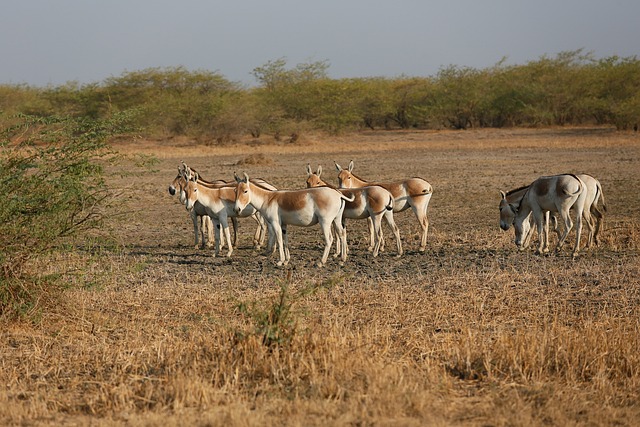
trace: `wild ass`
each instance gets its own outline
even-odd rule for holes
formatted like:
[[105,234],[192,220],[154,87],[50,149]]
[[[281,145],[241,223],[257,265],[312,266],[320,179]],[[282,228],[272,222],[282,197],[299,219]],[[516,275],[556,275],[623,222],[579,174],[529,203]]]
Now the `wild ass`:
[[405,210],[411,208],[415,214],[422,231],[421,241],[419,249],[423,253],[426,249],[427,235],[429,226],[429,222],[427,214],[428,206],[433,192],[433,188],[426,180],[417,177],[406,179],[401,181],[387,182],[367,181],[353,174],[354,162],[350,161],[347,171],[338,164],[334,163],[338,172],[339,188],[357,188],[374,185],[381,186],[390,192],[394,198],[394,203],[393,212],[400,212]]
[[[195,248],[199,247],[204,248],[205,244],[209,246],[213,245],[214,238],[213,233],[213,225],[204,208],[201,204],[197,203],[189,213],[190,218],[192,219],[194,232]],[[178,166],[178,174],[170,185],[168,191],[172,196],[178,193],[178,197],[181,204],[186,205],[186,197],[184,191],[184,185],[181,185],[182,182],[186,183],[182,175],[184,169]]]
[[258,223],[258,228],[254,237],[254,246],[259,246],[260,240],[265,228],[264,222],[260,216],[256,216],[256,210],[250,206],[240,212],[236,212],[234,208],[235,202],[235,186],[227,186],[216,188],[205,185],[197,181],[197,177],[191,175],[189,170],[187,170],[184,177],[186,181],[184,190],[186,195],[187,201],[186,206],[188,210],[193,209],[196,202],[201,204],[205,209],[207,214],[212,220],[214,224],[215,238],[215,247],[214,256],[219,255],[222,244],[221,231],[228,245],[228,250],[226,256],[230,257],[233,251],[228,224],[228,218],[234,219],[238,217],[253,217]]
[[[186,204],[186,198],[184,190],[187,181],[184,177],[187,172],[199,183],[210,188],[219,188],[228,187],[235,188],[236,183],[235,179],[231,181],[220,180],[210,181],[206,180],[194,169],[182,162],[181,166],[178,169],[178,174],[169,188],[169,193],[173,195],[178,191],[181,204]],[[213,230],[213,226],[209,217],[207,216],[205,208],[197,200],[193,209],[189,212],[194,224],[194,232],[196,235],[196,248],[197,242],[198,224],[200,220],[207,225],[208,239],[207,246],[212,246],[214,242]],[[266,225],[257,212],[252,217],[258,224],[258,228],[254,236],[253,247],[258,249],[263,245],[266,234]],[[262,178],[252,178],[252,182],[268,190],[276,190],[277,188]],[[234,247],[236,246],[238,225],[236,216],[230,216],[233,227],[233,231],[232,242]],[[225,244],[224,239],[221,243],[221,249]],[[205,228],[201,226],[201,231]]]
[[[383,239],[381,225],[382,216],[384,217],[391,228],[394,234],[397,244],[398,256],[402,255],[402,245],[398,228],[395,223],[393,216],[393,195],[381,186],[368,186],[355,189],[339,189],[340,192],[348,197],[355,197],[352,202],[346,202],[342,218],[343,229],[346,234],[346,231],[344,219],[367,219],[370,233],[370,245],[369,250],[372,251],[374,257],[378,256],[379,251],[382,250]],[[321,179],[322,167],[318,165],[317,171],[313,172],[309,164],[307,164],[307,178],[306,182],[307,188],[325,186],[336,189]],[[340,248],[337,241],[337,250]]]
[[516,233],[515,242],[519,249],[524,249],[524,240],[529,230],[529,215],[532,213],[540,239],[536,253],[540,254],[548,249],[548,233],[544,232],[544,218],[545,212],[558,213],[563,221],[566,228],[559,240],[556,250],[560,250],[573,225],[570,215],[570,208],[574,207],[576,214],[576,241],[573,252],[574,257],[578,254],[579,250],[583,213],[590,220],[590,212],[583,212],[587,193],[584,182],[575,175],[566,174],[539,178],[531,184],[525,192],[518,205],[513,206],[515,213],[514,225]]
[[[584,184],[587,194],[584,200],[583,217],[587,222],[588,234],[587,248],[591,248],[593,241],[597,245],[599,242],[598,235],[601,229],[606,207],[604,196],[600,182],[595,178],[586,174],[580,174],[576,176],[581,179]],[[499,207],[500,213],[500,227],[506,232],[513,223],[515,218],[515,211],[513,206],[517,205],[529,186],[525,186],[506,192],[500,191],[501,199]],[[545,233],[548,233],[550,218],[554,230],[560,239],[560,232],[557,226],[557,219],[555,216],[549,217],[549,212],[546,212],[545,225]],[[528,247],[535,228],[531,227],[524,240],[523,247]],[[530,225],[533,225],[533,216],[530,219]],[[591,213],[585,216],[584,212]]]
[[320,225],[325,242],[325,248],[319,266],[325,265],[329,254],[332,242],[331,228],[332,222],[337,232],[337,238],[341,239],[341,258],[342,262],[346,261],[347,256],[346,237],[342,227],[342,215],[346,201],[352,201],[354,198],[348,198],[337,191],[327,187],[310,188],[302,190],[280,191],[267,191],[249,181],[249,176],[245,172],[243,178],[236,177],[237,183],[235,209],[239,213],[249,205],[255,207],[267,222],[277,245],[280,258],[276,265],[286,265],[290,258],[286,230],[283,238],[283,229],[286,225],[305,226]]

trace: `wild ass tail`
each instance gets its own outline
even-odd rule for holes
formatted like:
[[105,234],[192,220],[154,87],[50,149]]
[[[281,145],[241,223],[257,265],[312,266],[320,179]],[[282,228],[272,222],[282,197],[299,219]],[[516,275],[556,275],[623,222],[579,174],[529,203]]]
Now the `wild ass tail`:
[[390,195],[388,204],[386,206],[386,210],[390,210],[389,211],[393,210],[393,197]]
[[345,195],[344,194],[339,192],[342,199],[348,202],[353,202],[355,199],[355,194],[352,193],[352,194],[350,198]]
[[596,186],[598,194],[595,200],[600,200],[602,205],[602,208],[604,212],[607,212],[607,207],[605,201],[604,196],[601,185],[599,181],[597,181],[597,186]]
[[562,191],[569,196],[571,196],[582,193],[585,189],[585,185],[583,181],[577,176],[574,174],[566,174],[574,178],[578,181],[579,185],[579,190],[574,193],[567,193],[566,191]]

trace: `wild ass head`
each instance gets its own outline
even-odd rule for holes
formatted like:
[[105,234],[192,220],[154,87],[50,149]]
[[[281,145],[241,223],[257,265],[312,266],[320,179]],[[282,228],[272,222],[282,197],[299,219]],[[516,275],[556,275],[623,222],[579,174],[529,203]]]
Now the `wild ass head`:
[[185,165],[185,169],[183,171],[181,186],[182,186],[181,197],[183,191],[185,200],[184,202],[187,210],[191,211],[193,208],[198,198],[198,189],[196,183],[198,179],[198,174],[192,172],[190,168]]
[[517,212],[518,205],[508,202],[506,192],[500,191],[501,196],[501,200],[499,205],[500,217],[500,228],[506,232],[514,222]]
[[325,185],[324,181],[320,178],[322,173],[322,168],[319,164],[317,171],[313,172],[311,169],[310,164],[307,164],[307,177],[306,184],[307,188],[317,187]]
[[235,181],[236,179],[237,185],[235,191],[236,199],[234,207],[235,211],[239,213],[244,210],[251,201],[251,190],[247,173],[243,173],[243,179],[234,173]]
[[351,159],[347,170],[343,169],[340,165],[335,162],[335,166],[338,173],[338,180],[340,188],[353,188],[353,176],[352,171],[354,167],[354,163]]

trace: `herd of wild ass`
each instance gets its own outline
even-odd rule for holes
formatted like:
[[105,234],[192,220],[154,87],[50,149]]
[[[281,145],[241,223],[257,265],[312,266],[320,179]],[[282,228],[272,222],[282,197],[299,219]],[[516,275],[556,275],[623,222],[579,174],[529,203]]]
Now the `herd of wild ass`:
[[[215,244],[214,257],[226,246],[226,256],[230,257],[236,244],[238,218],[252,217],[258,225],[252,242],[256,249],[262,248],[266,241],[266,255],[279,251],[277,265],[286,265],[290,259],[287,237],[287,227],[320,225],[325,244],[319,266],[326,264],[334,238],[336,243],[335,256],[346,262],[348,249],[345,219],[367,219],[370,233],[369,250],[375,258],[384,247],[384,239],[381,226],[383,218],[394,234],[398,256],[402,256],[403,250],[399,230],[394,221],[394,214],[411,208],[422,231],[419,250],[425,252],[429,225],[427,211],[434,188],[423,178],[412,178],[390,182],[365,180],[353,174],[354,164],[352,160],[346,169],[335,163],[338,174],[338,188],[322,180],[322,166],[315,171],[307,164],[306,188],[298,190],[280,190],[263,179],[236,175],[233,181],[206,181],[196,171],[183,163],[178,168],[178,174],[168,189],[171,195],[178,193],[180,201],[189,212],[194,224],[195,245]],[[589,175],[562,174],[540,177],[529,185],[506,192],[500,191],[500,227],[506,231],[513,225],[515,230],[515,243],[521,251],[529,246],[535,229],[540,237],[536,255],[549,252],[549,228],[550,222],[558,236],[557,252],[561,248],[574,224],[571,213],[575,219],[576,236],[573,257],[578,254],[583,221],[588,231],[587,248],[597,242],[606,208],[600,182]],[[558,228],[558,217],[564,225],[563,233]],[[233,239],[230,232],[229,221],[233,227]]]

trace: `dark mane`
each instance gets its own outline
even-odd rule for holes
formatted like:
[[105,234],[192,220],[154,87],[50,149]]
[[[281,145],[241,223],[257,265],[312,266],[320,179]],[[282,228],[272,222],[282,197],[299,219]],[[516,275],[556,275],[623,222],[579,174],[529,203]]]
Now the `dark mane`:
[[355,178],[361,181],[369,183],[370,182],[372,181],[364,179],[357,175],[352,172],[351,171],[351,175]]
[[[336,186],[329,183],[328,183],[321,178],[319,176],[319,179],[322,183],[323,184],[318,187],[327,187],[335,190],[339,190],[338,189]],[[317,175],[314,171],[313,175],[314,175],[318,176]]]
[[512,194],[525,189],[529,187],[531,185],[526,185],[515,189],[513,189],[505,193],[508,196]]

